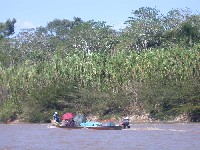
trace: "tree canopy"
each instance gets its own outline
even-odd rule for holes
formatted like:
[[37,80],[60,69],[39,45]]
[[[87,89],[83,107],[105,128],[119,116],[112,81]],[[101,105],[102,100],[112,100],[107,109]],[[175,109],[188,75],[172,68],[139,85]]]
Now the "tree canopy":
[[1,22],[0,23],[0,38],[7,37],[13,34],[14,34],[14,26],[16,22],[16,19],[11,19],[13,20],[8,19],[5,23]]

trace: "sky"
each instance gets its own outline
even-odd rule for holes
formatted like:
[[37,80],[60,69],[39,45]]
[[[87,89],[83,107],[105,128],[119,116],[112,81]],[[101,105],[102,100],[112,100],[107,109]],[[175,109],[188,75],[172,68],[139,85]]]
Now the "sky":
[[41,26],[46,27],[47,23],[56,19],[66,19],[72,21],[74,17],[80,17],[84,21],[94,20],[95,21],[105,21],[107,25],[111,25],[115,29],[121,29],[125,27],[124,22],[128,20],[128,18],[133,16],[131,13],[132,11],[137,10],[142,7],[150,7],[158,9],[161,13],[165,14],[173,9],[181,9],[190,8],[194,13],[199,14],[200,12],[200,0],[0,0],[0,22],[4,22],[8,19],[16,18],[17,22],[15,25],[15,30],[17,33],[20,29],[31,28],[35,28]]

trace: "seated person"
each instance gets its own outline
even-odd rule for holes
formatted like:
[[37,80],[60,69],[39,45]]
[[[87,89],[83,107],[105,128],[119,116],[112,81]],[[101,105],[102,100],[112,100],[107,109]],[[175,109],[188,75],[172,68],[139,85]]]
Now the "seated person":
[[72,119],[74,118],[66,120],[65,121],[65,125],[71,127],[75,126],[75,121]]
[[56,111],[53,116],[53,120],[57,121],[55,122],[60,122],[60,118],[58,117],[58,113]]
[[74,127],[75,126],[75,122],[73,118],[71,119],[62,120],[61,125],[61,126]]
[[75,122],[73,118],[71,119],[70,120],[70,126],[75,126]]

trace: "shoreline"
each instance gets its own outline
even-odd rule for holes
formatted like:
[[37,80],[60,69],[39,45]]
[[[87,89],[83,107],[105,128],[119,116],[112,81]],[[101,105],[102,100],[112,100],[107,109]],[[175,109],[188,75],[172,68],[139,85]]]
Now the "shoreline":
[[[97,116],[92,115],[88,115],[87,117],[87,121],[92,121],[104,123],[109,122],[113,122],[117,124],[121,122],[123,118],[123,117],[127,117],[129,118],[129,122],[132,123],[193,123],[186,114],[183,114],[178,116],[172,120],[165,121],[157,120],[154,119],[149,117],[149,114],[144,114],[142,115],[132,115],[124,116],[121,118],[117,117],[113,117],[109,119],[102,119]],[[0,122],[0,124],[21,124],[32,123],[30,122],[26,122],[22,119],[16,119],[14,120],[9,120],[4,123],[2,122]],[[50,119],[49,122],[44,122],[46,123],[50,123]]]
[[[149,122],[137,121],[133,121],[135,122],[130,121],[130,124],[182,124],[187,123],[185,124],[190,123],[200,123],[200,122],[196,122],[186,121],[188,122],[182,121],[155,121]],[[9,125],[26,124],[50,124],[49,122],[45,123],[36,123],[26,122],[12,121],[14,122],[4,123],[0,123],[0,125],[4,124],[7,125],[5,124]],[[101,120],[97,122],[105,123],[108,121],[106,120]],[[121,121],[114,122],[116,121],[111,121],[117,124],[121,123],[119,122]]]
[[[131,124],[138,124],[153,123],[166,123],[170,124],[177,123],[200,123],[198,122],[193,122],[186,119],[176,119],[167,121],[153,120],[149,118],[143,119],[145,118],[141,119],[142,118],[138,119],[138,118],[136,119],[133,115],[129,120]],[[116,118],[106,119],[100,119],[94,116],[93,117],[89,116],[91,117],[88,117],[88,121],[94,121],[104,123],[109,122],[113,122],[117,124],[121,122],[122,120],[122,119],[120,120]],[[34,123],[21,121],[18,119],[17,119],[13,121],[8,121],[5,123],[0,123],[1,124],[36,124]],[[43,124],[47,124],[51,122],[47,122],[45,123],[40,123]]]

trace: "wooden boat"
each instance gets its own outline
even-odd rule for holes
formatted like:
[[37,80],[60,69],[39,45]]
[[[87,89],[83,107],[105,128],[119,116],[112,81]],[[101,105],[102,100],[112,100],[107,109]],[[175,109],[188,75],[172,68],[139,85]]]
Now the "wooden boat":
[[58,128],[69,129],[85,129],[100,130],[122,130],[122,126],[69,126],[61,125],[56,122],[53,120],[51,120],[52,126],[54,126]]
[[57,128],[70,129],[83,129],[85,127],[75,126],[68,126],[56,125]]
[[51,123],[51,126],[56,126],[60,125],[60,123],[55,121],[55,120],[50,119]]
[[120,126],[100,126],[98,127],[86,127],[87,129],[100,130],[122,130],[122,127]]
[[100,130],[122,130],[122,127],[120,126],[99,126],[89,127],[75,126],[62,126],[58,125],[55,127],[66,129],[85,129]]

